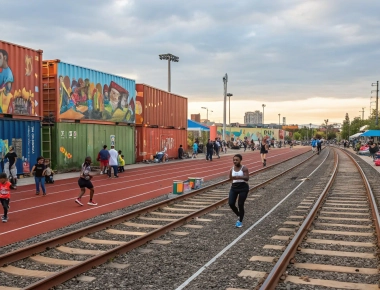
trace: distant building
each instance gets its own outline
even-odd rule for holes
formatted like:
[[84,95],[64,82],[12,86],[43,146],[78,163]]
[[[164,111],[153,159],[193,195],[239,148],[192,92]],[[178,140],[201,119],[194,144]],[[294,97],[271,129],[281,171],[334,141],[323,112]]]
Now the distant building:
[[262,112],[261,112],[258,110],[254,111],[256,112],[245,112],[244,121],[245,124],[262,124]]
[[201,118],[200,113],[198,114],[191,114],[191,120],[194,121],[198,122],[199,124],[201,122]]

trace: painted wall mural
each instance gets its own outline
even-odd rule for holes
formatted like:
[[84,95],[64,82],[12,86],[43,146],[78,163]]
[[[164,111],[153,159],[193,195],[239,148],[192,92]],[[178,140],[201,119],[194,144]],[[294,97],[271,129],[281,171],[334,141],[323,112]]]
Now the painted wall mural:
[[134,90],[131,95],[130,92],[112,80],[107,84],[98,83],[94,82],[87,78],[83,79],[78,77],[78,79],[60,75],[59,78],[59,109],[60,118],[65,119],[89,119],[106,120],[114,122],[120,122],[135,123],[135,101]]
[[[32,55],[26,54],[24,50],[19,51],[10,45],[6,45],[0,42],[0,113],[9,114],[32,115],[38,115],[36,108],[39,103],[39,87],[40,57],[38,52],[30,51]],[[4,46],[8,47],[5,49],[1,48]],[[33,65],[35,61],[37,63]]]
[[[231,127],[231,132],[229,127],[227,125],[226,132],[226,140],[229,141],[230,137],[241,140],[244,140],[245,138],[249,141],[253,140],[254,141],[262,140],[263,137],[272,138],[270,139],[275,138],[275,140],[283,140],[284,138],[284,132],[283,130],[275,129],[253,128],[241,128]],[[221,127],[217,127],[217,133],[218,137],[222,138],[223,128]]]

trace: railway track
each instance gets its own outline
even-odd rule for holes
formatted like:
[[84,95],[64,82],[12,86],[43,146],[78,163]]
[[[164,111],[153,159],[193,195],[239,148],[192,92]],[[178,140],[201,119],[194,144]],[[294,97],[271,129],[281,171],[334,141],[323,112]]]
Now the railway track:
[[[23,289],[48,289],[64,282],[98,265],[112,261],[114,257],[127,252],[149,242],[163,244],[169,243],[163,240],[156,239],[168,232],[178,236],[187,235],[186,228],[193,229],[202,227],[201,223],[209,221],[199,217],[208,213],[227,203],[226,191],[229,187],[229,181],[225,180],[196,191],[140,209],[116,218],[103,222],[39,243],[0,256],[0,272],[11,276],[16,275],[29,278],[29,282]],[[250,188],[250,192],[268,183],[273,181],[311,159],[313,155],[307,156],[300,162],[285,170],[277,163],[249,174],[259,174],[270,169],[274,176],[270,178],[265,174],[266,178],[264,181],[256,180],[254,186]],[[3,285],[0,289],[21,289],[10,285]],[[35,265],[28,269],[22,261],[28,261]],[[110,262],[111,267],[123,267],[123,265],[114,265]],[[172,230],[182,227],[178,232]],[[190,224],[194,220],[197,224]],[[38,267],[38,265],[45,265],[45,267]],[[288,161],[296,157],[291,157]]]
[[[271,263],[276,264],[268,272],[244,270],[238,276],[256,278],[259,282],[255,289],[264,290],[281,289],[355,289],[370,290],[379,288],[379,258],[380,220],[379,213],[374,194],[364,172],[353,158],[342,150],[335,149],[335,165],[330,180],[324,187],[322,193],[316,189],[292,213],[278,230],[278,234],[270,238],[276,242],[263,246],[267,251],[280,253],[276,256],[255,256],[250,259],[251,263]],[[284,241],[285,245],[279,245],[279,241]]]

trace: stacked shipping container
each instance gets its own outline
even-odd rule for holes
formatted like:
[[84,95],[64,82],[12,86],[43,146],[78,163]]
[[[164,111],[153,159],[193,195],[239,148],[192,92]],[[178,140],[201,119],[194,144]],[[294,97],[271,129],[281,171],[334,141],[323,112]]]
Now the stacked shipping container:
[[179,145],[183,145],[185,151],[187,148],[187,98],[180,96],[143,84],[137,84],[136,89],[136,161],[140,162],[147,159],[151,159],[153,155],[162,150],[166,147],[169,158],[177,158]]
[[19,157],[16,164],[17,170],[17,174],[29,173],[37,158],[40,154],[41,145],[40,132],[40,119],[42,115],[42,80],[41,76],[42,66],[42,50],[36,50],[5,42],[0,40],[0,166],[0,173],[4,168],[4,156],[8,151],[10,145],[14,146],[16,152]]
[[[116,150],[122,150],[127,164],[135,163],[134,150],[135,146],[133,130],[130,125],[135,123],[135,108],[136,104],[135,87],[135,81],[125,78],[65,63],[58,60],[43,61],[43,95],[45,120],[54,124],[50,134],[52,148],[51,156],[57,169],[77,167],[88,154],[95,161],[98,152],[104,144],[109,145],[114,142]],[[44,137],[49,138],[48,132]],[[51,124],[45,127],[50,128]]]

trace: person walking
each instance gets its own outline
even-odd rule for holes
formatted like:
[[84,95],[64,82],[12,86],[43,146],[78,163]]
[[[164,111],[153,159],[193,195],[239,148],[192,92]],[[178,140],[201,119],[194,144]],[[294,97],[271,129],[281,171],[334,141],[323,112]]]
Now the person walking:
[[2,219],[1,217],[3,223],[6,223],[8,220],[8,214],[10,198],[10,194],[11,184],[8,179],[6,173],[0,173],[0,201],[3,208],[3,214]]
[[262,138],[260,149],[260,153],[262,162],[264,167],[266,166],[266,156],[268,153],[269,147],[267,143],[265,137],[263,140]]
[[206,160],[208,160],[212,161],[213,152],[214,148],[214,146],[210,139],[208,139],[208,141],[206,145],[207,152],[206,156]]
[[[242,154],[236,154],[233,158],[233,162],[234,166],[232,168],[229,173],[229,178],[232,182],[231,188],[229,194],[229,205],[233,212],[237,215],[238,219],[235,226],[239,228],[243,226],[242,224],[245,212],[244,209],[244,204],[249,192],[249,188],[248,184],[249,176],[248,168],[241,164],[242,158]],[[236,201],[238,197],[238,209],[236,206]]]
[[31,171],[32,174],[34,174],[34,176],[36,187],[36,195],[39,195],[40,193],[39,189],[40,187],[39,185],[41,184],[41,188],[43,193],[43,196],[46,196],[45,181],[45,177],[46,167],[44,163],[44,158],[41,156],[37,158],[37,162],[33,167]]
[[219,160],[220,158],[220,154],[219,156],[220,148],[220,144],[217,138],[214,143],[214,148],[216,155],[218,158]]
[[83,206],[83,204],[81,200],[82,197],[85,193],[87,187],[90,191],[90,199],[88,203],[87,204],[92,206],[96,206],[98,204],[97,203],[93,201],[94,191],[94,187],[91,181],[92,177],[94,176],[90,175],[91,170],[91,166],[90,168],[92,162],[91,157],[89,157],[89,156],[85,158],[85,162],[82,164],[81,169],[80,176],[78,182],[78,184],[80,188],[80,193],[78,197],[75,201],[79,205]]
[[315,138],[312,138],[311,145],[312,149],[312,153],[315,153],[317,145],[317,142]]
[[119,165],[119,172],[124,172],[125,170],[124,168],[125,164],[124,155],[121,155],[119,161],[120,162]]
[[100,161],[100,165],[101,169],[100,174],[106,174],[106,173],[108,169],[109,157],[109,153],[107,149],[107,145],[104,145],[102,150],[98,153],[98,161]]
[[321,151],[322,147],[321,149],[322,145],[322,141],[319,137],[317,140],[317,154],[319,155]]
[[4,159],[7,159],[8,161],[4,166],[4,170],[7,175],[7,176],[11,181],[11,185],[12,183],[11,189],[16,189],[17,183],[17,171],[16,164],[18,156],[17,155],[14,151],[14,147],[13,146],[9,146],[9,150],[8,152],[4,157]]
[[198,153],[198,145],[197,141],[196,142],[195,141],[193,145],[193,149],[192,160],[194,157],[195,159]]
[[118,152],[114,149],[114,145],[111,145],[111,149],[109,151],[109,166],[108,177],[111,178],[111,168],[113,169],[114,173],[114,178],[118,178]]

